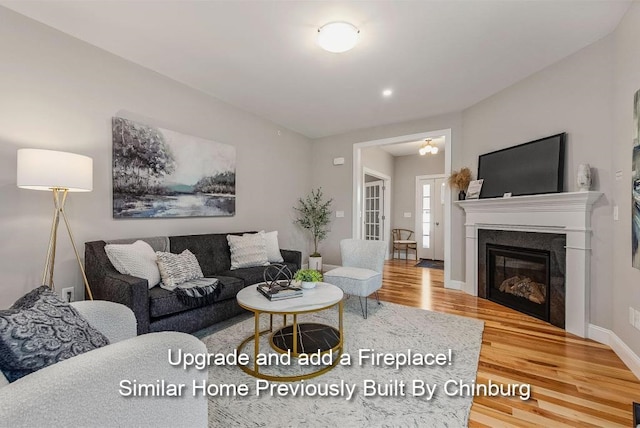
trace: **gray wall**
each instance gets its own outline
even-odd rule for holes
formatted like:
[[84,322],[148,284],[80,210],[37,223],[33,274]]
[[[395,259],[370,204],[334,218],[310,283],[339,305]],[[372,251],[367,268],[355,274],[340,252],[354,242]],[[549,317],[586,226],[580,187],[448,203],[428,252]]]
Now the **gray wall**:
[[634,2],[614,34],[615,39],[615,65],[612,110],[614,114],[614,131],[604,143],[604,151],[612,152],[612,171],[623,171],[622,181],[612,180],[612,202],[619,205],[619,221],[613,223],[613,268],[608,277],[608,285],[612,290],[613,297],[612,324],[613,331],[634,351],[636,355],[640,355],[640,332],[628,323],[628,307],[631,306],[640,311],[640,271],[631,266],[631,170],[633,127],[633,95],[640,87],[640,24],[640,5]]
[[478,155],[562,132],[567,132],[566,181],[568,191],[576,191],[575,176],[578,164],[586,162],[590,164],[595,172],[594,189],[606,193],[594,206],[592,218],[593,235],[592,239],[591,294],[591,322],[606,328],[612,328],[612,302],[611,285],[613,238],[611,171],[612,151],[608,148],[612,139],[611,90],[613,59],[613,37],[608,37],[600,41],[473,106],[463,112],[463,132],[462,163],[476,173]]
[[394,157],[389,153],[377,147],[370,147],[362,150],[361,157],[361,163],[363,168],[368,168],[392,178],[394,174]]
[[[279,230],[281,247],[308,250],[308,239],[292,224],[293,212],[291,208],[298,198],[310,190],[311,142],[306,138],[50,28],[0,7],[0,188],[0,271],[2,275],[1,307],[7,307],[17,298],[40,284],[53,207],[50,194],[16,188],[16,150],[23,147],[42,148],[82,153],[94,158],[94,192],[70,195],[67,209],[81,253],[84,242],[94,239],[267,229]],[[237,152],[237,215],[228,218],[112,220],[111,208],[111,117],[115,115],[122,115],[184,133],[236,146]],[[84,294],[79,271],[66,235],[60,235],[56,264],[56,283],[58,287],[75,286],[77,299]]]
[[[416,176],[425,175],[444,174],[445,164],[444,150],[440,150],[437,155],[415,155],[395,157],[393,183],[394,204],[392,206],[393,228],[403,228],[415,231],[415,214],[416,210],[415,203],[416,192],[415,183]],[[405,218],[403,212],[411,212],[411,218]]]

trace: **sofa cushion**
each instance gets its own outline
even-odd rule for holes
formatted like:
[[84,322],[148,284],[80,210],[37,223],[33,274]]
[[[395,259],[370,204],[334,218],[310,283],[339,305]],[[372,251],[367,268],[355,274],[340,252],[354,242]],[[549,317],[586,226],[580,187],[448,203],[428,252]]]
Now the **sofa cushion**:
[[[279,246],[278,237],[278,231],[274,231],[270,232],[261,231],[256,234],[264,238],[267,255],[268,262],[273,263],[282,263],[284,260],[281,253]],[[244,234],[243,236],[254,235],[252,234]]]
[[71,306],[62,300],[46,286],[41,286],[22,297],[10,309],[0,311],[0,368],[10,383],[38,370],[58,362],[109,344],[108,338],[94,328]]
[[130,244],[109,244],[105,245],[104,250],[115,269],[120,273],[146,279],[148,283],[148,287],[151,288],[155,286],[160,282],[161,276],[156,260],[156,254],[150,244],[142,240],[138,240]]
[[[149,290],[149,310],[151,318],[157,318],[193,309],[193,307],[185,304],[177,297],[176,293],[159,287]],[[223,301],[231,298],[235,298],[236,294],[244,287],[244,283],[241,279],[216,275],[220,282],[221,292],[217,301]]]
[[228,235],[227,237],[230,249],[231,259],[231,270],[250,267],[261,266],[268,266],[269,262],[266,249],[264,235],[259,234],[246,234],[242,236]]
[[164,287],[171,290],[183,283],[193,279],[202,278],[204,275],[195,256],[189,250],[185,250],[179,254],[175,254],[166,252],[156,252],[157,263]]

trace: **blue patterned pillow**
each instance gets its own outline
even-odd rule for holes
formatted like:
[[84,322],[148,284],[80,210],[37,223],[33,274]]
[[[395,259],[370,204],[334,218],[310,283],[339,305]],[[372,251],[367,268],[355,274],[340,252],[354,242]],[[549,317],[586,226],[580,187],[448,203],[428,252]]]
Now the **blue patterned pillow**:
[[10,383],[47,366],[108,344],[108,340],[104,335],[94,328],[70,305],[62,300],[46,286],[41,286],[22,297],[9,309],[0,311],[0,369]]

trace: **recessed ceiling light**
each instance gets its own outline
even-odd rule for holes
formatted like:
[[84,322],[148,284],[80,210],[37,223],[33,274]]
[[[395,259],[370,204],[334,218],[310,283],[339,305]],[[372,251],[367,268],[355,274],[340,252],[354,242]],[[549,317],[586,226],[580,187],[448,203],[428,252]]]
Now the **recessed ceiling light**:
[[353,48],[357,42],[359,33],[359,30],[351,24],[346,22],[331,22],[318,29],[318,44],[324,49],[333,53],[341,53],[349,50]]
[[393,93],[394,92],[390,89],[385,89],[384,91],[383,89],[382,95],[385,97],[390,97]]

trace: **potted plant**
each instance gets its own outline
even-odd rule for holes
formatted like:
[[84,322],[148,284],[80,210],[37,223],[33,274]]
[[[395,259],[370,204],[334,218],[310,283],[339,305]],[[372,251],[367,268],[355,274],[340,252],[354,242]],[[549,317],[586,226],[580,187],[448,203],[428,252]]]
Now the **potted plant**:
[[321,255],[318,251],[318,244],[327,236],[331,215],[331,211],[330,207],[332,199],[325,201],[320,187],[316,190],[312,190],[310,194],[304,198],[298,199],[298,206],[294,207],[297,212],[296,223],[311,233],[314,245],[314,250],[309,259],[309,268],[314,269],[318,271],[322,271],[322,259]]
[[463,200],[467,197],[465,192],[468,186],[471,181],[471,172],[469,168],[463,167],[458,171],[454,171],[450,176],[448,180],[449,185],[459,190],[458,200]]
[[305,289],[315,288],[317,282],[321,282],[323,278],[322,274],[318,271],[314,269],[301,269],[296,272],[294,279],[301,282],[301,287]]

